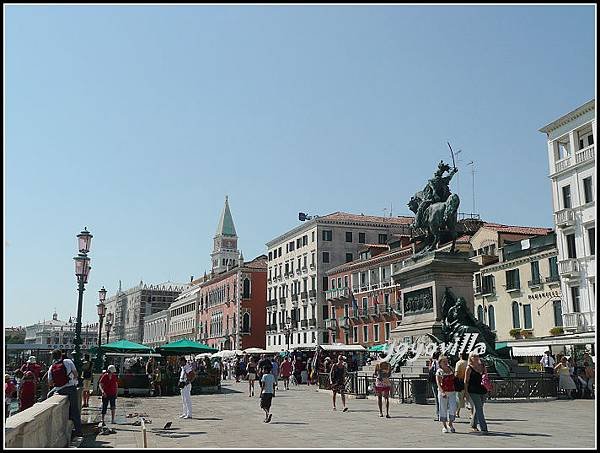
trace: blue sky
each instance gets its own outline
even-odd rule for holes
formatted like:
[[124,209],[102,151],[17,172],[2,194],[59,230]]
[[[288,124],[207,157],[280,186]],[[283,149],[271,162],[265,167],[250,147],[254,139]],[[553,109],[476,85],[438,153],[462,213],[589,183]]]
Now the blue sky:
[[85,296],[84,321],[96,321],[97,290],[103,285],[113,295],[120,279],[126,289],[140,282],[186,281],[210,268],[209,253],[225,195],[229,197],[241,248],[247,260],[264,252],[267,241],[298,224],[297,212],[322,215],[336,211],[381,215],[392,203],[394,215],[409,214],[406,202],[415,191],[420,190],[440,159],[450,160],[446,140],[462,151],[459,178],[462,211],[472,211],[470,160],[475,161],[476,210],[484,219],[507,224],[552,226],[552,210],[545,136],[537,129],[595,97],[595,11],[593,6],[395,6],[297,7],[235,6],[10,6],[5,8],[5,325],[23,325],[49,318],[55,306],[62,319],[76,313],[77,296],[73,260],[76,253],[76,235],[85,225],[92,233],[92,269]]

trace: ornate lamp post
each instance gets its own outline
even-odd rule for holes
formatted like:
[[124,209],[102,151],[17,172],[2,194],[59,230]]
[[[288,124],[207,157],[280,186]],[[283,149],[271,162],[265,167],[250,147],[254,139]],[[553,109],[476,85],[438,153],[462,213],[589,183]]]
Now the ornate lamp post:
[[109,336],[111,328],[112,327],[114,314],[112,313],[108,313],[105,327],[106,331],[106,343],[109,343]]
[[292,321],[290,317],[288,316],[285,321],[285,328],[284,332],[286,337],[287,349],[288,353],[289,352],[290,346],[290,339],[292,332],[291,325]]
[[79,252],[78,256],[74,257],[75,263],[75,273],[78,283],[78,304],[75,337],[75,350],[73,354],[75,363],[79,376],[81,376],[82,363],[81,350],[81,322],[83,298],[84,286],[88,281],[89,272],[91,268],[90,263],[90,259],[86,256],[90,249],[92,236],[86,229],[77,235]]
[[99,292],[99,303],[97,306],[97,311],[99,318],[98,342],[98,347],[101,348],[101,339],[103,320],[106,315],[106,306],[104,303],[106,296],[106,291],[103,286]]

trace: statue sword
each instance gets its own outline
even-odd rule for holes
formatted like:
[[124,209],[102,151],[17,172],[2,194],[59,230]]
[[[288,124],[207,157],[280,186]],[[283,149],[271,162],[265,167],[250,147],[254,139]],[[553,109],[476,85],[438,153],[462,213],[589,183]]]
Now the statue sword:
[[455,160],[454,154],[450,144],[451,143],[447,142],[448,146],[449,146],[452,158],[453,164],[453,168],[456,169]]

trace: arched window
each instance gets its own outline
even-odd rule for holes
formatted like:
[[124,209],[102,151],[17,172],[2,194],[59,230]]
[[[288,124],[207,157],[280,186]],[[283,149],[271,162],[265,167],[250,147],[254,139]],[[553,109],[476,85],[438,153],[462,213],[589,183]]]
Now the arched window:
[[562,315],[562,310],[561,301],[559,300],[555,300],[554,302],[553,300],[554,321],[554,325],[557,326],[563,326]]
[[494,331],[495,329],[495,310],[493,306],[491,304],[488,308],[488,324],[491,330]]
[[242,328],[242,332],[249,332],[250,330],[250,315],[247,311],[243,316]]
[[513,327],[514,329],[520,328],[520,324],[519,309],[517,301],[513,301],[512,306]]
[[477,310],[477,317],[479,321],[483,322],[483,307],[480,305],[478,305]]
[[250,280],[247,278],[245,278],[243,282],[243,298],[250,298]]

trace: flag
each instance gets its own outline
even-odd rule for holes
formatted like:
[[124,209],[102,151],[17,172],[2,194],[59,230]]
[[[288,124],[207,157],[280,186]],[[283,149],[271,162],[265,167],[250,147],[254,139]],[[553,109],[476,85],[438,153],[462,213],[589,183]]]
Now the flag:
[[358,305],[353,293],[351,292],[352,306],[354,311],[358,311]]

